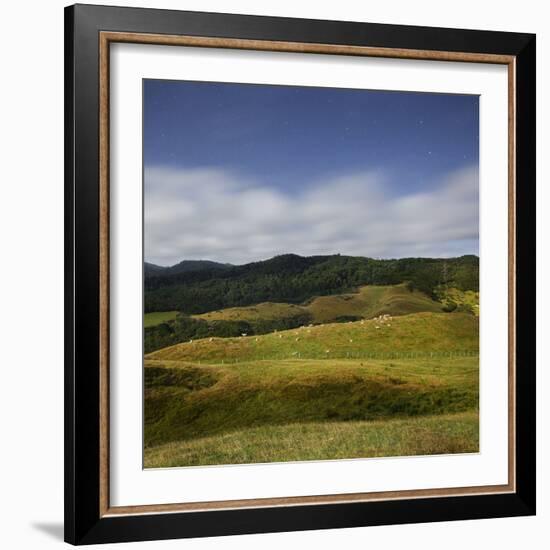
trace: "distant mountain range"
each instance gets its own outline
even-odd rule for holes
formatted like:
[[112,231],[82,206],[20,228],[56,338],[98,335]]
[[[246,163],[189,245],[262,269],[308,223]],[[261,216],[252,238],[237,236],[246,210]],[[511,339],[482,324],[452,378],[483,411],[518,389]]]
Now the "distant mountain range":
[[162,276],[176,274],[180,273],[195,272],[207,269],[225,269],[232,267],[231,264],[227,264],[206,260],[184,260],[172,266],[165,267],[146,262],[144,264],[144,273],[145,277],[156,276]]

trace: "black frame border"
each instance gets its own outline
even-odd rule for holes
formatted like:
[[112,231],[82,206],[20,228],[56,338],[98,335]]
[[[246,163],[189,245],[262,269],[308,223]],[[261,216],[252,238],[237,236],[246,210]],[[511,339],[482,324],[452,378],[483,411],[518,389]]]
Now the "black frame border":
[[[535,300],[535,160],[535,88],[536,38],[531,34],[255,16],[86,5],[65,7],[65,541],[74,544],[120,542],[364,526],[534,515],[536,507]],[[100,517],[99,473],[100,469],[99,390],[99,35],[100,31],[166,34],[407,49],[508,55],[515,56],[516,72],[516,204],[516,296],[516,493],[258,508]]]

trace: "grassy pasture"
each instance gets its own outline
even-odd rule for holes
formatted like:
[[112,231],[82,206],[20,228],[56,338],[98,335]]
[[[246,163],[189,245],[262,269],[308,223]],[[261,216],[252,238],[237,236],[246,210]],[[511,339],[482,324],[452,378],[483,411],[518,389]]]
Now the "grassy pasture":
[[259,304],[243,307],[237,307],[224,309],[193,316],[197,318],[209,321],[241,321],[239,320],[252,321],[278,319],[292,317],[305,311],[303,306],[287,303],[264,302]]
[[158,325],[162,323],[175,320],[178,311],[167,311],[165,312],[153,312],[144,314],[144,328],[146,328]]
[[355,293],[343,294],[317,297],[302,305],[283,303],[266,302],[251,306],[230,308],[214,311],[194,316],[210,321],[223,320],[236,320],[251,321],[276,319],[293,317],[301,313],[306,313],[310,315],[313,323],[319,324],[332,322],[340,318],[351,316],[366,318],[372,318],[382,314],[401,315],[419,312],[441,312],[443,305],[417,290],[410,291],[405,284],[386,286],[363,286]]
[[352,316],[371,318],[384,314],[395,316],[421,312],[442,312],[442,305],[417,290],[411,291],[404,284],[388,286],[364,286],[356,293],[317,297],[304,307],[312,314],[315,323],[327,323],[339,317]]
[[296,423],[297,424],[260,426],[192,440],[176,441],[145,449],[145,468],[251,463],[403,456],[477,452],[479,448],[478,415],[476,411],[459,413],[376,421]]
[[478,451],[478,425],[479,373],[477,352],[479,335],[478,317],[465,313],[422,312],[394,317],[310,326],[262,335],[233,338],[205,338],[171,346],[145,356],[145,463],[147,467],[156,467],[364,457],[473,452]]
[[147,360],[145,370],[145,447],[149,448],[175,441],[187,441],[255,428],[326,422],[350,422],[453,413],[478,409],[478,361],[476,357],[414,360],[288,360],[254,361],[232,365],[202,365],[177,361]]
[[291,358],[345,358],[360,355],[407,352],[443,352],[478,349],[479,328],[477,317],[468,314],[418,313],[391,318],[387,321],[368,320],[312,326],[255,336],[246,336],[234,338],[209,338],[182,343],[150,353],[146,357],[150,359],[198,362],[245,361]]

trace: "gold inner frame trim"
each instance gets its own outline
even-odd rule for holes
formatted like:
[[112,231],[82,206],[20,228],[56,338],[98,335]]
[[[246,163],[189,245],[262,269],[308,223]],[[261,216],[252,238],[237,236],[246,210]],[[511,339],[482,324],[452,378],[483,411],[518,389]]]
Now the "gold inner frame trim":
[[[507,55],[356,46],[331,44],[306,43],[158,34],[114,32],[101,31],[99,35],[99,176],[99,198],[100,326],[100,399],[100,469],[99,506],[100,517],[130,515],[286,506],[312,505],[422,498],[513,493],[516,489],[516,470],[515,466],[516,446],[515,406],[516,398],[515,292],[516,254],[515,231],[515,195],[516,191],[515,148],[516,123],[515,94],[516,83],[515,56]],[[158,504],[110,507],[109,440],[109,268],[110,263],[109,240],[110,215],[109,206],[109,127],[110,43],[130,43],[280,52],[304,53],[442,61],[486,63],[507,65],[508,72],[508,319],[508,402],[509,406],[508,427],[508,484],[498,485],[340,494],[184,503]]]

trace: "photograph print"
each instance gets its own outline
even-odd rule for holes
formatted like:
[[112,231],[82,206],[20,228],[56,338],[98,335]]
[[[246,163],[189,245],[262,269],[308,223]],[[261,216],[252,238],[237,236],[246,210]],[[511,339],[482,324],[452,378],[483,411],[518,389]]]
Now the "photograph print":
[[473,95],[147,79],[143,81],[144,292],[143,332],[144,338],[144,468],[156,468],[479,453],[479,96]]

